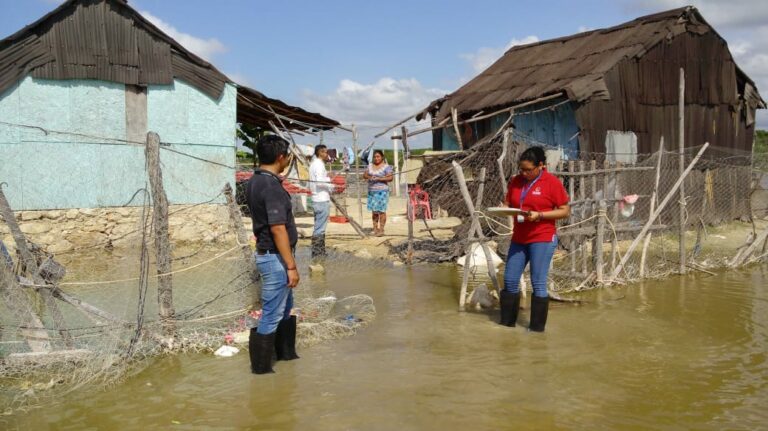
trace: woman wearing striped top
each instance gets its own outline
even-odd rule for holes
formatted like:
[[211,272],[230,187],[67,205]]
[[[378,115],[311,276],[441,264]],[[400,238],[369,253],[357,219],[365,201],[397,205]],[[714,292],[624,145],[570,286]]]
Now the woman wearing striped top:
[[389,191],[389,187],[388,183],[393,180],[393,171],[392,167],[388,165],[383,153],[381,150],[374,150],[373,163],[368,166],[363,176],[368,182],[368,193],[367,206],[368,210],[372,212],[373,228],[373,232],[375,236],[382,236],[386,220],[386,212],[388,204]]

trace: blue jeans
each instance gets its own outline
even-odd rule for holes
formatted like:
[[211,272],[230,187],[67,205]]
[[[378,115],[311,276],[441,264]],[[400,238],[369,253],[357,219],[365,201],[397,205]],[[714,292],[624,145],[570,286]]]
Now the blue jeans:
[[320,236],[324,235],[327,225],[330,213],[330,200],[325,202],[313,202],[314,220],[314,225],[313,236]]
[[290,313],[293,306],[293,294],[292,289],[288,287],[288,277],[285,265],[282,257],[278,254],[270,254],[255,255],[256,265],[258,270],[261,275],[262,287],[261,299],[262,301],[262,315],[259,321],[257,332],[260,334],[267,335],[275,332],[280,321],[286,319],[290,318]]
[[534,296],[545,298],[548,296],[547,287],[547,281],[550,263],[557,245],[557,238],[555,235],[552,241],[548,242],[538,242],[526,244],[522,244],[511,242],[507,257],[504,276],[504,289],[509,292],[516,293],[520,291],[519,286],[522,275],[526,265],[530,262],[531,277]]

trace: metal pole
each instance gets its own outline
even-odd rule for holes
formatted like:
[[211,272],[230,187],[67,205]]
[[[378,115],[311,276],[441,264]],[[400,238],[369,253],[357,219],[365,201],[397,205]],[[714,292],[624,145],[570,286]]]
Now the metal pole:
[[353,147],[353,152],[355,155],[355,167],[356,189],[359,216],[358,220],[361,227],[364,225],[364,221],[363,217],[362,208],[361,193],[360,189],[362,184],[360,172],[360,167],[359,163],[360,159],[358,144],[358,133],[355,125],[353,123],[352,127]]
[[[681,177],[685,169],[684,136],[684,122],[685,82],[685,73],[683,68],[680,68],[679,85],[679,170]],[[686,210],[684,181],[680,184],[679,197],[679,246],[680,274],[686,273],[686,268],[685,219]]]
[[396,131],[392,131],[392,136],[394,160],[394,180],[395,196],[400,196],[400,187],[399,168],[399,164],[398,149],[400,140],[394,138],[398,135]]

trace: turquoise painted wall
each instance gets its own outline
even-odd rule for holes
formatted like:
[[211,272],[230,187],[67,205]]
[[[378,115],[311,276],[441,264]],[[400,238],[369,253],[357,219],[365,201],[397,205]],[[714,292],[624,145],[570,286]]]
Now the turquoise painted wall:
[[[19,210],[104,207],[124,205],[146,182],[143,146],[118,142],[125,139],[125,96],[123,84],[91,80],[51,81],[27,77],[0,96],[0,182],[8,183],[4,190],[13,208]],[[228,84],[219,100],[214,100],[178,79],[173,85],[149,87],[147,97],[148,129],[157,132],[168,148],[233,167],[235,160],[236,88]],[[234,173],[232,169],[207,163],[167,151],[161,151],[164,184],[171,204],[186,204],[207,201],[216,196],[226,182],[234,183]],[[10,123],[46,128],[48,133],[39,129],[1,124]],[[139,198],[131,204],[141,203]]]

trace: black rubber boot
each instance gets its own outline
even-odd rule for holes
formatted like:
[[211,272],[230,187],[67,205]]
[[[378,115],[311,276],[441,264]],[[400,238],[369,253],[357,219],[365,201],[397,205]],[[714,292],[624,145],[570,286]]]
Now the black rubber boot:
[[547,297],[543,298],[532,295],[530,321],[529,330],[535,332],[544,332],[547,320],[549,298]]
[[277,360],[290,360],[299,359],[295,348],[297,321],[296,316],[292,316],[288,319],[282,320],[279,324],[276,332],[275,345]]
[[500,294],[500,324],[505,326],[512,327],[516,326],[519,309],[520,299],[521,295],[520,292],[516,293],[512,293],[504,290],[502,290]]
[[312,236],[311,243],[311,258],[326,256],[325,243],[325,235],[318,235],[316,236]]
[[249,351],[251,363],[251,371],[255,374],[261,374],[274,373],[272,366],[272,356],[275,350],[275,343],[276,333],[265,335],[259,334],[254,327],[250,332],[249,341]]

